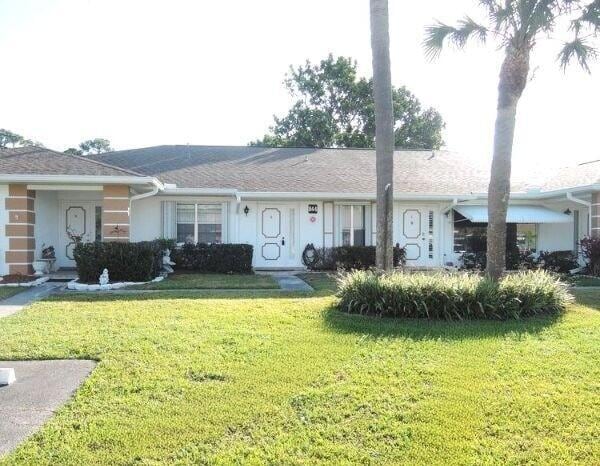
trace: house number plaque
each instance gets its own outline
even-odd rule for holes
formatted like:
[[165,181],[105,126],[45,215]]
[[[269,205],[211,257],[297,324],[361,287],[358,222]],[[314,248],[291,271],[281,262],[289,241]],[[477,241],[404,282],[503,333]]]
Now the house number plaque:
[[311,214],[317,214],[318,212],[318,205],[316,204],[308,204],[308,213]]

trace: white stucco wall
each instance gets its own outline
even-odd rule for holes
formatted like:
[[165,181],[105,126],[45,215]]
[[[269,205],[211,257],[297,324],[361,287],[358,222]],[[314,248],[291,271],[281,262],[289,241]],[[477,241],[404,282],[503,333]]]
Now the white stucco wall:
[[132,242],[147,241],[161,237],[162,229],[161,202],[161,198],[154,196],[131,202],[130,211],[130,237]]
[[5,185],[0,185],[0,275],[8,274],[8,268],[5,262],[5,253],[9,248],[9,240],[6,236],[6,225],[8,222],[8,213],[5,208],[5,200],[8,195],[8,185],[4,184]]
[[41,257],[41,251],[43,247],[52,246],[57,250],[59,246],[58,234],[59,232],[59,224],[58,191],[36,191],[35,207],[36,219],[35,229],[36,247],[35,258]]
[[[260,247],[259,216],[260,207],[267,204],[277,204],[287,209],[294,208],[296,212],[297,234],[294,258],[290,265],[301,266],[301,254],[307,243],[312,243],[317,247],[322,247],[323,240],[324,202],[311,200],[283,202],[268,202],[242,199],[239,207],[235,199],[227,198],[212,198],[157,196],[132,202],[131,219],[131,241],[151,240],[161,236],[162,228],[161,201],[166,200],[182,202],[228,202],[228,242],[252,244],[256,248]],[[428,209],[434,209],[434,236],[435,256],[432,265],[457,264],[458,254],[453,252],[454,240],[452,215],[444,215],[442,211],[451,204],[447,201],[426,202],[408,201],[395,201],[394,206],[394,243],[401,242],[400,234],[402,227],[402,211],[407,208]],[[538,225],[538,250],[564,250],[571,249],[573,244],[573,223]],[[585,236],[587,227],[587,210],[582,206],[568,202],[543,203],[548,208],[561,212],[567,208],[580,210],[580,237]],[[367,204],[367,241],[374,237],[371,233],[375,218],[370,215],[376,211]],[[318,214],[308,214],[308,204],[317,204]],[[243,211],[246,206],[250,209],[247,216]],[[473,201],[468,204],[481,204],[481,202]],[[543,204],[529,201],[525,204]],[[335,203],[335,209],[342,203]],[[336,234],[340,229],[336,224]]]

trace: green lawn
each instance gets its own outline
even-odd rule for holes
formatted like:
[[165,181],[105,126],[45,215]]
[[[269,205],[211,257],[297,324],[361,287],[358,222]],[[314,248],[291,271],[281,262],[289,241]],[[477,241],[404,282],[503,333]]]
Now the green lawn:
[[25,290],[27,288],[23,287],[9,287],[3,286],[5,287],[0,287],[0,300],[8,298],[17,294]]
[[312,273],[299,274],[298,277],[305,281],[317,291],[331,292],[335,292],[336,288],[335,277],[335,273],[319,272]]
[[600,410],[600,291],[583,290],[564,316],[515,322],[439,322],[381,319],[342,314],[332,309],[332,296],[283,294],[270,291],[217,293],[128,296],[62,295],[36,304],[20,314],[0,320],[0,359],[89,358],[100,360],[96,369],[70,402],[40,431],[0,464],[12,465],[163,464],[383,464],[597,464],[600,457],[598,417]]
[[130,289],[178,290],[181,289],[276,289],[280,287],[277,283],[271,276],[254,274],[242,275],[212,274],[182,273],[177,273],[171,275],[163,281],[130,287]]
[[595,286],[600,287],[600,277],[592,277],[586,276],[582,277],[576,276],[570,277],[570,282],[575,286],[586,287]]

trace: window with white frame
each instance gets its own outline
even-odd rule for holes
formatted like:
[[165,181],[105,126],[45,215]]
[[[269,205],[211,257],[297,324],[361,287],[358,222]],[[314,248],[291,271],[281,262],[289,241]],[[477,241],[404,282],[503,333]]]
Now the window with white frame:
[[223,223],[222,208],[221,204],[190,204],[178,203],[176,220],[177,226],[177,243],[221,243],[223,236]]
[[365,246],[365,222],[365,205],[342,205],[340,208],[340,215],[342,239],[342,246]]

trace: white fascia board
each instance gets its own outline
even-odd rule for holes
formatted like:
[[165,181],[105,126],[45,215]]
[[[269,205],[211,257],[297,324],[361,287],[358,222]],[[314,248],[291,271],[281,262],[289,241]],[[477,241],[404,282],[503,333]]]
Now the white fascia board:
[[39,184],[63,184],[67,185],[71,184],[94,185],[116,184],[139,185],[145,185],[150,184],[158,186],[162,189],[163,185],[155,177],[127,176],[106,176],[84,175],[77,176],[73,175],[39,175],[17,174],[0,174],[0,183],[16,183]]
[[239,192],[235,189],[223,189],[201,188],[174,188],[166,185],[162,191],[160,195],[170,195],[174,196],[181,195],[212,196],[230,196],[235,197],[239,195]]
[[[376,200],[376,193],[354,193],[324,192],[240,192],[239,195],[245,199],[308,199],[331,200]],[[462,200],[467,199],[473,199],[475,196],[467,195],[443,194],[428,194],[408,193],[394,194],[394,200],[451,200],[458,197]]]
[[97,184],[99,185],[91,184],[87,185],[77,184],[68,184],[70,185],[62,184],[28,184],[27,187],[28,190],[55,191],[103,191],[103,185]]
[[547,199],[557,197],[564,197],[568,193],[576,194],[577,193],[589,193],[593,191],[600,191],[600,184],[591,184],[593,185],[582,186],[571,188],[566,188],[557,190],[549,191],[537,191],[521,193],[514,193],[509,196],[513,199]]

